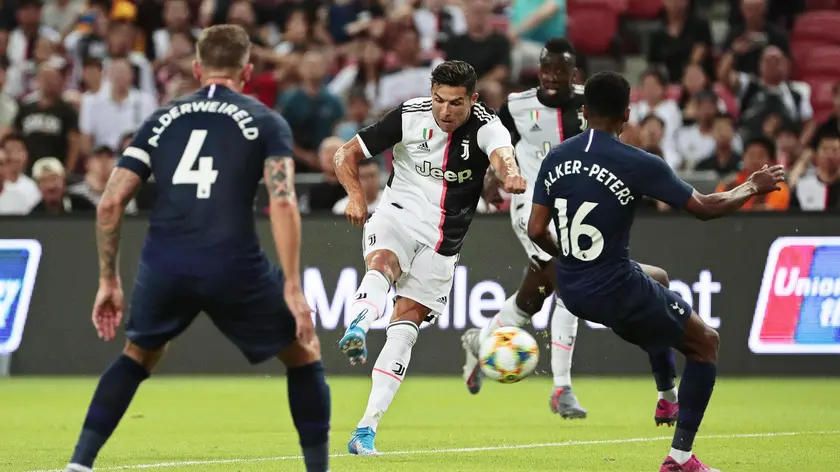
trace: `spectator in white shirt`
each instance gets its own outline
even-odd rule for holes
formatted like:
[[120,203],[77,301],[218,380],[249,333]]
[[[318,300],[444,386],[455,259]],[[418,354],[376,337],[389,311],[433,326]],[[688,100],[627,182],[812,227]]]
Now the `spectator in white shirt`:
[[171,39],[172,35],[177,32],[185,32],[195,37],[200,30],[193,31],[190,25],[190,11],[188,2],[185,0],[167,0],[163,5],[163,20],[165,27],[155,30],[152,34],[153,57],[157,61],[162,59],[170,49]]
[[155,97],[136,89],[132,89],[133,73],[130,63],[125,59],[114,59],[110,65],[110,72],[112,85],[109,90],[97,94],[84,97],[82,101],[80,116],[80,129],[83,135],[83,151],[88,155],[92,149],[103,145],[115,149],[119,146],[121,136],[128,130],[137,129],[142,122],[153,113],[157,105]]
[[2,142],[2,149],[6,156],[5,177],[5,188],[12,189],[25,197],[29,210],[40,202],[42,196],[37,184],[29,177],[25,173],[28,163],[29,157],[25,142],[22,137],[13,133],[6,136]]
[[[676,149],[683,161],[675,168],[692,170],[699,161],[708,157],[714,152],[717,146],[713,130],[716,117],[718,113],[718,97],[712,91],[702,91],[695,96],[697,107],[694,124],[680,128],[677,133],[676,140]],[[737,153],[742,152],[740,138],[734,137],[730,146]]]
[[15,12],[18,26],[10,33],[6,52],[9,62],[13,65],[25,61],[31,48],[31,44],[39,38],[44,38],[54,43],[59,42],[61,38],[59,33],[49,27],[41,25],[41,0],[21,0],[17,2],[17,8]]
[[467,29],[465,14],[458,5],[449,4],[443,0],[424,0],[421,7],[414,10],[413,15],[414,23],[420,35],[420,42],[423,52],[429,53],[439,50],[443,50],[443,46],[450,38],[465,34]]
[[8,167],[8,161],[6,152],[0,149],[0,215],[24,215],[28,214],[32,207],[26,196],[17,189],[10,186],[6,180],[6,170]]
[[641,92],[642,100],[630,105],[630,124],[637,125],[646,117],[652,113],[664,122],[664,131],[662,148],[664,153],[668,149],[675,149],[674,141],[676,132],[682,125],[683,120],[681,111],[675,100],[665,98],[665,93],[668,82],[665,72],[657,68],[651,68],[642,75],[642,83]]
[[111,85],[111,63],[123,59],[127,60],[134,73],[132,77],[134,87],[150,95],[157,95],[157,89],[153,67],[144,54],[133,50],[135,33],[134,25],[126,22],[112,21],[109,26],[107,38],[108,57],[103,60],[103,65],[105,72],[105,80],[102,85],[103,90],[109,89]]
[[[381,180],[379,163],[373,159],[366,159],[359,162],[359,168],[358,170],[359,180],[364,191],[368,207],[368,213],[372,215],[379,203],[381,195]],[[343,215],[346,208],[349,203],[349,197],[345,197],[335,203],[332,209],[332,213],[336,215]]]
[[[0,92],[0,139],[6,136],[12,129],[19,107],[15,99],[6,94],[7,93]],[[0,60],[0,90],[3,90],[7,76],[7,70],[5,61]]]

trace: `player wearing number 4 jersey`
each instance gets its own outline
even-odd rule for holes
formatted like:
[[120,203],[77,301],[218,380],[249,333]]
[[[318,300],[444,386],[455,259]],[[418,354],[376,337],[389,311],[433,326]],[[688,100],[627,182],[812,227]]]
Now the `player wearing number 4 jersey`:
[[[98,454],[121,420],[141,382],[148,378],[170,342],[185,330],[202,310],[253,365],[277,356],[287,367],[288,399],[308,472],[328,472],[328,446],[330,399],[309,307],[301,291],[299,271],[300,222],[294,190],[291,132],[282,118],[259,102],[238,93],[253,68],[248,62],[250,43],[247,33],[239,26],[223,25],[205,29],[198,41],[194,75],[204,83],[200,90],[170,103],[147,119],[123,154],[106,187],[97,213],[97,241],[100,265],[100,284],[93,310],[93,321],[100,337],[107,341],[114,338],[123,312],[123,296],[117,265],[121,216],[127,203],[144,181],[154,173],[159,193],[140,261],[127,326],[128,341],[121,356],[104,373],[95,392],[67,472],[90,472]],[[270,193],[271,223],[283,272],[274,268],[261,250],[255,229],[254,198],[262,177]]]
[[[583,115],[583,87],[571,84],[575,73],[575,50],[565,38],[553,38],[546,43],[540,57],[540,87],[520,93],[511,94],[499,113],[501,121],[510,131],[516,147],[517,160],[528,183],[526,194],[512,196],[510,210],[513,229],[530,259],[530,264],[519,288],[505,303],[502,309],[484,329],[470,329],[461,337],[467,360],[463,369],[464,380],[469,391],[475,395],[480,391],[483,376],[477,358],[480,343],[496,329],[503,326],[523,326],[541,309],[546,299],[554,293],[554,262],[552,257],[533,243],[527,236],[527,225],[530,214],[534,183],[542,161],[551,148],[587,129],[587,122]],[[570,373],[575,340],[578,328],[578,320],[567,308],[559,297],[555,297],[551,320],[551,364],[554,381],[554,386],[549,405],[552,411],[567,419],[585,418],[587,412],[580,404],[572,390]],[[676,368],[671,350],[661,350],[649,354],[660,397],[656,407],[655,420],[657,424],[671,424],[676,421],[677,403],[675,383]],[[667,275],[662,269],[644,265],[644,270],[668,287]]]
[[[470,64],[459,61],[447,61],[436,67],[431,78],[432,97],[413,99],[390,111],[378,122],[364,129],[335,154],[336,174],[348,192],[350,201],[345,212],[351,223],[364,227],[363,249],[367,270],[350,308],[354,318],[338,345],[353,363],[367,361],[366,335],[372,323],[384,314],[389,288],[396,284],[394,312],[386,332],[386,341],[374,365],[372,375],[373,384],[366,410],[347,447],[352,454],[372,455],[377,453],[374,443],[377,426],[396,394],[406,374],[413,346],[418,338],[421,322],[432,322],[445,309],[461,247],[476,210],[489,164],[508,192],[523,193],[526,187],[515,161],[509,133],[492,111],[476,101],[476,73]],[[375,213],[366,223],[367,206],[358,177],[358,161],[392,147],[394,156],[394,170]]]
[[[777,184],[785,179],[780,165],[754,173],[746,183],[727,192],[703,196],[678,178],[662,159],[620,142],[617,137],[629,116],[630,86],[621,75],[613,72],[602,72],[590,77],[585,86],[585,114],[592,129],[555,147],[543,161],[536,183],[528,229],[529,237],[546,252],[556,257],[558,292],[570,310],[581,318],[606,325],[622,338],[648,351],[675,348],[686,356],[685,368],[679,388],[680,408],[671,452],[660,467],[660,472],[714,472],[692,453],[694,440],[715,385],[719,338],[717,332],[706,325],[683,299],[648,276],[629,257],[629,236],[637,204],[646,196],[687,211],[703,221],[736,211],[752,197],[778,190]],[[559,242],[559,249],[550,232],[552,220]]]

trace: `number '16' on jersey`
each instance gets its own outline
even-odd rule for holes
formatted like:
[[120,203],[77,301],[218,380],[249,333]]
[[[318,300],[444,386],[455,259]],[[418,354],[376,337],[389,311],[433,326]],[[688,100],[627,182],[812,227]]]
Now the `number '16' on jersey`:
[[629,255],[629,239],[636,206],[645,196],[665,202],[675,208],[683,208],[693,192],[693,188],[678,178],[663,160],[639,149],[622,143],[616,138],[602,131],[590,130],[560,144],[552,150],[543,162],[535,184],[534,203],[550,208],[557,231],[559,254],[557,261],[558,288],[565,299],[568,293],[578,297],[604,293],[627,277],[633,267]]
[[144,179],[154,175],[158,193],[143,254],[143,262],[168,265],[175,271],[201,273],[210,267],[220,268],[243,261],[256,260],[261,253],[255,230],[254,201],[263,173],[265,159],[269,157],[292,157],[291,134],[287,124],[280,115],[256,100],[219,85],[209,85],[194,93],[178,99],[157,111],[142,125],[117,165],[134,171]]

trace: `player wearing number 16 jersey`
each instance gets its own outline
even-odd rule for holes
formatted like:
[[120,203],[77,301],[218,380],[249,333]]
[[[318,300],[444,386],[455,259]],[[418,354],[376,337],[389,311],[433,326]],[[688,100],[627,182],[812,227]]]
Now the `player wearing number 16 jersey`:
[[[104,191],[97,213],[97,243],[99,250],[100,284],[93,310],[93,321],[100,337],[107,341],[114,338],[123,312],[123,295],[117,265],[121,217],[126,205],[138,188],[154,173],[159,193],[138,268],[127,327],[128,341],[121,356],[103,373],[92,400],[67,472],[88,472],[127,409],[137,389],[157,365],[170,341],[182,333],[201,312],[205,312],[219,329],[253,365],[277,356],[286,365],[289,403],[308,472],[327,472],[330,400],[310,311],[301,289],[299,271],[300,221],[294,190],[291,131],[283,118],[257,101],[238,93],[253,68],[248,62],[250,43],[247,33],[239,26],[221,25],[205,29],[198,41],[194,74],[204,85],[199,91],[171,102],[147,119],[124,152]],[[260,248],[255,228],[254,198],[263,176],[270,195],[271,223],[283,272],[274,268]]]
[[[715,382],[719,339],[717,332],[706,325],[685,300],[650,277],[629,256],[629,239],[636,206],[646,196],[686,211],[703,220],[720,217],[737,210],[754,196],[773,192],[785,177],[781,166],[755,172],[747,182],[728,192],[703,195],[678,178],[662,159],[620,142],[617,137],[629,117],[630,84],[618,73],[603,72],[590,77],[585,86],[585,113],[592,129],[555,147],[543,161],[536,183],[528,229],[531,240],[556,258],[557,290],[567,307],[580,318],[606,325],[617,335],[649,352],[675,348],[686,356],[686,364],[679,390],[680,408],[671,452],[660,467],[660,472],[715,472],[692,455],[693,442],[712,394]],[[555,228],[557,241],[551,236],[550,226]]]

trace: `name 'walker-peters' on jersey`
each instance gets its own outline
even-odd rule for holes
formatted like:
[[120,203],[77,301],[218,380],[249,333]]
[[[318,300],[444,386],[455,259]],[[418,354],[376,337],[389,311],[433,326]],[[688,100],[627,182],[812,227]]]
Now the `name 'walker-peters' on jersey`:
[[292,156],[292,140],[290,128],[281,116],[258,101],[220,85],[209,85],[158,110],[144,122],[117,165],[131,170],[145,180],[153,174],[157,185],[157,200],[150,219],[150,227],[143,251],[144,263],[164,266],[180,274],[199,274],[262,263],[263,254],[256,234],[254,204],[266,157]]
[[598,294],[602,295],[617,287],[633,269],[629,254],[629,240],[636,207],[644,196],[659,200],[676,208],[683,208],[693,193],[693,188],[675,175],[673,171],[662,159],[634,147],[623,144],[615,137],[604,132],[591,130],[568,140],[553,149],[543,162],[536,184],[533,202],[553,209],[553,218],[557,231],[560,249],[557,261],[558,290],[565,301],[567,296],[577,298]]

